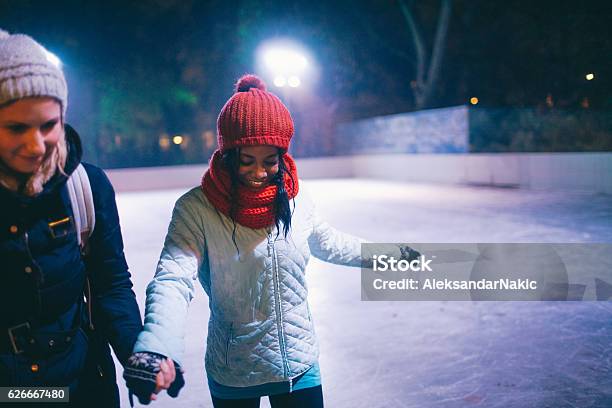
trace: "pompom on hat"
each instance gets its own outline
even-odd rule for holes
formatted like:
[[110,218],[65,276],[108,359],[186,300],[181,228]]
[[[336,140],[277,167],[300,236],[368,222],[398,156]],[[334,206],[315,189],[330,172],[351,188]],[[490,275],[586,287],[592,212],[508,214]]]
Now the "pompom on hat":
[[60,101],[63,115],[65,118],[68,100],[67,84],[63,73],[59,65],[45,48],[29,36],[22,34],[10,34],[0,28],[0,105],[15,100],[31,97],[53,97]]
[[224,105],[218,117],[217,123],[219,150],[224,151],[234,148],[245,146],[268,145],[275,146],[287,151],[294,132],[294,125],[289,111],[277,96],[267,91],[265,83],[258,77],[254,75],[243,75],[236,84],[234,95]]

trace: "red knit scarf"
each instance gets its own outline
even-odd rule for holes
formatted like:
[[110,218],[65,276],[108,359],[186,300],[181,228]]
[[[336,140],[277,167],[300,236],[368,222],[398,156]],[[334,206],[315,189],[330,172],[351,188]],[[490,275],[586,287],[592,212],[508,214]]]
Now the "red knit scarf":
[[[252,190],[239,183],[237,191],[238,201],[233,220],[242,225],[254,229],[264,228],[273,225],[275,221],[275,211],[274,206],[277,190],[277,185],[271,184],[259,190]],[[203,176],[201,187],[204,193],[214,207],[230,218],[231,201],[231,180],[230,175],[222,160],[222,151],[216,150],[209,163],[209,168]],[[290,200],[298,194],[298,179],[296,166],[294,160],[289,154],[283,155],[285,167],[287,171],[284,176],[285,188]]]

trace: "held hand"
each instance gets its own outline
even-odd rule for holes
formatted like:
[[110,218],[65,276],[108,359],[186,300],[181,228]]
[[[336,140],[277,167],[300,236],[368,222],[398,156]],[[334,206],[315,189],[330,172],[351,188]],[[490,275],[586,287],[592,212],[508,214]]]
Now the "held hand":
[[156,400],[159,392],[166,389],[168,394],[173,398],[177,397],[181,389],[185,384],[183,375],[184,371],[177,363],[170,359],[165,359],[160,365],[160,371],[157,375],[156,380],[156,387],[154,392],[151,396],[151,400]]
[[184,384],[185,384],[183,375],[184,371],[177,363],[170,359],[166,359],[160,363],[160,371],[157,375],[156,380],[156,387],[154,392],[151,396],[151,400],[156,400],[159,392],[165,389],[171,397],[176,398]]
[[160,391],[169,389],[171,385],[174,381],[176,377],[176,372],[173,360],[169,359],[164,359],[166,360],[161,361],[159,366],[160,370],[157,374],[156,379],[156,386],[154,391],[149,398],[152,400],[157,400],[157,395]]
[[171,361],[176,368],[175,371],[175,378],[167,390],[167,392],[171,397],[176,398],[178,395],[181,389],[185,384],[184,377],[183,378],[184,370],[178,364]]
[[180,390],[184,384],[183,371],[180,366],[164,356],[156,353],[146,352],[139,352],[133,354],[129,359],[124,371],[124,376],[126,384],[129,389],[130,403],[133,407],[133,400],[132,396],[136,395],[141,404],[148,405],[152,400],[156,400],[159,392],[166,389],[171,397],[177,397]]

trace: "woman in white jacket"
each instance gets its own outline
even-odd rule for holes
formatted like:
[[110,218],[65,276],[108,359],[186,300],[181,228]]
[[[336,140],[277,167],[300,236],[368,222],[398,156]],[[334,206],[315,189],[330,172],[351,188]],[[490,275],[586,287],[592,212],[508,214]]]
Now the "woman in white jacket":
[[[209,297],[210,315],[205,364],[214,407],[258,407],[261,396],[269,396],[272,407],[323,407],[323,401],[318,362],[318,347],[308,303],[305,270],[311,254],[323,260],[344,265],[361,266],[360,239],[337,231],[317,217],[313,204],[300,186],[295,162],[287,152],[294,130],[290,113],[276,96],[268,92],[259,78],[248,74],[238,81],[235,94],[227,101],[218,118],[218,149],[214,154],[200,186],[189,191],[177,201],[154,279],[147,288],[145,325],[135,347],[131,367],[124,374],[131,389],[142,401],[148,402],[160,361],[166,356],[180,365],[183,355],[187,308],[193,296],[195,279],[199,279]],[[169,393],[175,395],[182,384],[175,383]],[[395,248],[395,257],[402,257],[399,248]]]

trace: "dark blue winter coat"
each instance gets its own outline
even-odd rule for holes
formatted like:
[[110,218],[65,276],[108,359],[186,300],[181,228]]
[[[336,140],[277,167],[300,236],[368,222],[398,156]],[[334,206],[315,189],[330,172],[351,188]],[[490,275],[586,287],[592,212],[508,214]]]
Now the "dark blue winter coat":
[[[113,363],[108,346],[110,342],[119,360],[124,363],[130,355],[142,324],[123,250],[123,245],[113,188],[103,171],[95,166],[84,164],[92,188],[95,207],[95,228],[89,240],[89,252],[83,257],[80,252],[66,185],[67,176],[58,173],[46,183],[42,192],[34,197],[27,197],[0,187],[0,337],[0,386],[18,385],[47,386],[70,386],[71,402],[81,398],[82,404],[102,406],[118,406],[118,394]],[[82,152],[79,137],[73,129],[66,125],[66,139],[69,150],[65,172],[69,176],[81,161]],[[89,329],[83,298],[86,275],[90,279],[92,293],[93,331]],[[17,354],[8,332],[11,327],[18,341]],[[18,342],[27,339],[36,347],[21,347]]]

